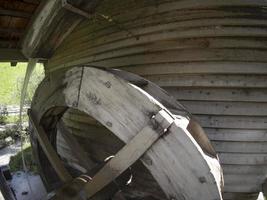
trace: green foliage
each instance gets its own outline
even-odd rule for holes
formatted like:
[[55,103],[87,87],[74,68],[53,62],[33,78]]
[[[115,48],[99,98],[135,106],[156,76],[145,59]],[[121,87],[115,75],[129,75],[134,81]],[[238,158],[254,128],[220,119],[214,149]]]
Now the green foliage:
[[18,127],[16,126],[12,128],[7,128],[5,131],[1,132],[0,136],[0,140],[4,140],[5,138],[10,137],[14,140],[16,140],[19,136],[19,134]]
[[4,106],[0,106],[0,124],[6,124],[7,123],[8,113],[7,108],[4,104]]
[[[25,74],[26,73],[27,63],[18,63],[16,67],[11,67],[9,63],[0,63],[0,98],[0,105],[19,105],[20,101],[20,98],[21,90]],[[37,64],[37,65],[31,77],[28,87],[25,103],[29,104],[36,88],[44,76],[44,72],[43,67],[41,64]]]
[[[28,169],[29,170],[35,173],[37,173],[37,166],[34,161],[33,157],[32,150],[31,146],[28,146],[28,147],[24,149],[24,156],[26,165]],[[10,171],[13,172],[23,170],[22,156],[22,152],[20,150],[20,152],[10,158],[9,167],[10,165]]]

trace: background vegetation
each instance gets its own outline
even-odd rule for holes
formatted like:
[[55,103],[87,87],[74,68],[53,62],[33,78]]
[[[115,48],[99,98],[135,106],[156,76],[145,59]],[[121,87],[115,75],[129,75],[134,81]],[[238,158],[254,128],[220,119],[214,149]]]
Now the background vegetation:
[[[20,99],[20,95],[23,82],[26,70],[27,64],[28,63],[18,63],[16,67],[12,67],[11,68],[10,63],[0,63],[0,105],[19,105]],[[43,79],[44,75],[43,65],[39,64],[38,63],[31,77],[30,82],[28,86],[28,91],[26,96],[26,100],[25,102],[29,104],[32,97],[36,88],[41,80]]]

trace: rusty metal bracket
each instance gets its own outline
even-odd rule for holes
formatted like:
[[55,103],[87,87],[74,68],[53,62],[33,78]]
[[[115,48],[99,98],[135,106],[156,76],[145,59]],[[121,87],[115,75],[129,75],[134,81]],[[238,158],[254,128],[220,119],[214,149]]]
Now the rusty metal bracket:
[[168,128],[172,125],[175,119],[170,115],[168,111],[161,109],[157,114],[153,115],[150,121],[147,126],[142,129],[138,134],[117,153],[114,158],[113,158],[108,162],[105,165],[92,179],[93,180],[85,184],[83,191],[88,199],[92,197],[110,183],[127,169],[139,159],[162,135],[168,132]]

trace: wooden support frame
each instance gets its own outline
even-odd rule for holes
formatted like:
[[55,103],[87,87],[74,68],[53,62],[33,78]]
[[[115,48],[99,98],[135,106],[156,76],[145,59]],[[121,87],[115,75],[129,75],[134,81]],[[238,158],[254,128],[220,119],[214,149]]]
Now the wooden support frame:
[[86,192],[87,198],[91,198],[98,192],[106,186],[112,181],[116,179],[119,175],[133,164],[159,139],[162,135],[168,132],[168,128],[173,124],[174,119],[169,113],[164,110],[160,110],[157,114],[152,116],[151,120],[146,127],[145,127],[129,142],[96,174],[92,179],[92,181],[88,182],[84,187],[84,191]]
[[[73,30],[84,18],[79,15],[72,13],[63,7],[62,0],[48,0],[46,1],[42,1],[27,29],[24,37],[22,41],[22,51],[24,55],[28,58],[50,58],[54,51],[61,43]],[[86,10],[94,10],[94,2],[97,2],[101,0],[95,0],[87,2]],[[79,1],[79,4],[83,2],[84,1]]]
[[[36,94],[39,100],[33,100],[32,110],[36,115],[37,122],[49,123],[49,117],[57,107],[67,107],[77,109],[86,113],[98,121],[111,131],[126,144],[132,141],[138,134],[149,122],[152,116],[156,113],[165,108],[162,104],[145,91],[138,87],[105,70],[85,66],[87,67],[76,67],[63,74],[59,74],[49,77],[49,81],[44,80]],[[221,173],[219,164],[216,157],[205,154],[199,145],[188,132],[184,123],[187,119],[180,116],[181,120],[175,120],[174,125],[170,126],[168,134],[164,135],[163,139],[158,140],[145,154],[145,159],[141,158],[142,163],[144,164],[158,182],[168,198],[181,198],[185,197],[191,199],[221,199],[220,186],[221,188]],[[174,166],[177,166],[179,172],[171,173]],[[183,157],[184,154],[190,157],[190,161]],[[198,188],[194,191],[191,190],[190,187]],[[180,184],[182,180],[188,184]],[[103,187],[98,187],[97,191]],[[121,115],[117,115],[118,111]],[[50,129],[53,127],[46,127]]]
[[36,118],[31,111],[30,109],[28,112],[29,119],[40,144],[42,147],[42,148],[50,162],[53,167],[62,181],[66,183],[71,181],[72,179],[72,177],[68,172],[64,166],[62,162],[53,148],[49,141],[43,128],[37,123]]
[[12,61],[25,62],[27,61],[27,59],[22,53],[20,50],[21,49],[12,49],[4,48],[0,48],[0,61],[3,62],[8,62]]

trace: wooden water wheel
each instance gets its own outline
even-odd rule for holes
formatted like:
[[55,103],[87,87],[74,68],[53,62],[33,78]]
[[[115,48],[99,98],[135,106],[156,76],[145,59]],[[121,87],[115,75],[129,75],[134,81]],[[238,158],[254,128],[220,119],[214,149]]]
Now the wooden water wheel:
[[[151,82],[132,74],[117,70],[103,69],[86,66],[79,66],[66,71],[58,71],[47,76],[37,89],[29,114],[32,126],[32,142],[35,156],[42,176],[49,190],[57,190],[58,199],[90,199],[174,199],[178,200],[189,199],[197,199],[210,200],[221,199],[221,191],[222,181],[221,168],[215,152],[205,134],[197,122],[193,120],[189,113],[169,95]],[[72,178],[80,177],[84,175],[90,176],[93,180],[88,180],[77,188],[73,189],[73,183]],[[63,191],[59,189],[63,184]]]

